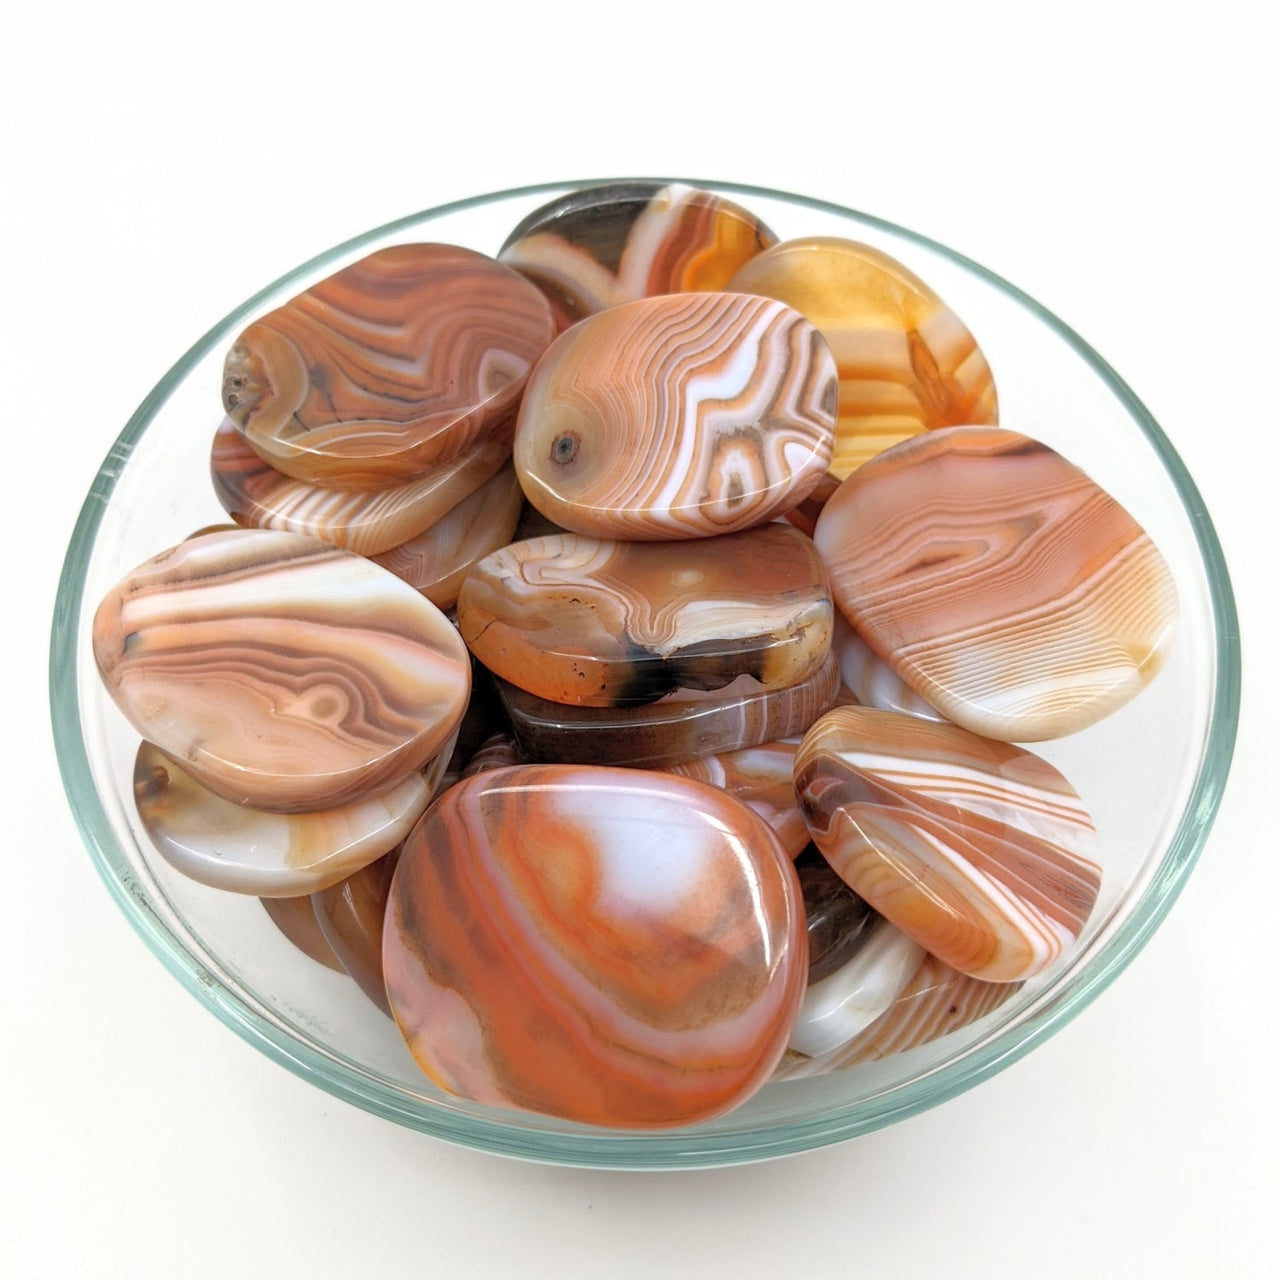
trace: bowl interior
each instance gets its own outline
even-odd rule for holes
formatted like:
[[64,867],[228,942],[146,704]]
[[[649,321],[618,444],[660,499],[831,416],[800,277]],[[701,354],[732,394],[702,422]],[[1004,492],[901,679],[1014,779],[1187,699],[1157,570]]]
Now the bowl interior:
[[91,655],[90,627],[96,603],[127,570],[205,525],[225,521],[208,479],[208,446],[219,419],[222,360],[228,344],[251,319],[376,247],[433,239],[494,253],[519,219],[575,184],[548,185],[489,195],[411,216],[339,246],[264,289],[202,337],[144,401],[104,461],[76,526],[60,584],[52,638],[51,685],[55,735],[68,796],[100,873],[136,929],[175,975],[210,1009],[268,1055],[334,1094],[403,1124],[471,1146],[558,1163],[618,1167],[684,1167],[754,1160],[842,1140],[920,1111],[980,1081],[1051,1034],[1113,979],[1161,921],[1191,869],[1218,804],[1234,740],[1239,691],[1239,654],[1233,601],[1218,542],[1193,484],[1157,425],[1117,375],[1079,338],[1025,295],[973,263],[911,232],[829,204],[747,187],[699,182],[745,203],[782,237],[841,235],[883,248],[925,279],[973,330],[996,375],[1002,424],[1045,441],[1085,470],[1119,499],[1148,530],[1172,567],[1181,600],[1180,632],[1170,663],[1129,706],[1085,732],[1032,747],[1069,777],[1097,820],[1104,870],[1101,898],[1078,945],[1057,965],[974,1026],[904,1055],[829,1076],[772,1085],[726,1118],[685,1129],[644,1134],[599,1130],[465,1103],[441,1093],[420,1075],[391,1024],[349,982],[302,957],[278,934],[256,900],[204,888],[173,871],[152,850],[133,809],[131,775],[137,739],[100,685]]

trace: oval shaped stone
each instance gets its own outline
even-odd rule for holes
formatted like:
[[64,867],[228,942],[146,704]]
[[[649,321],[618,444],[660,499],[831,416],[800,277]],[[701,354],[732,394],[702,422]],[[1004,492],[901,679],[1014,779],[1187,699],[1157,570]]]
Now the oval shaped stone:
[[259,455],[279,472],[310,483],[353,489],[375,489],[413,480],[426,468],[457,456],[502,424],[514,410],[532,367],[555,334],[549,306],[540,292],[515,271],[471,250],[449,245],[419,244],[383,248],[319,283],[247,327],[226,357],[222,392],[225,411]]
[[513,418],[492,434],[412,480],[377,491],[359,491],[328,488],[286,477],[262,460],[228,419],[216,430],[211,455],[211,470],[214,492],[222,506],[240,525],[306,534],[369,557],[392,551],[443,520],[499,470],[509,459],[514,426]]
[[814,326],[784,304],[737,293],[666,295],[625,304],[586,319],[556,339],[531,376],[518,419],[514,457],[526,496],[550,519],[568,530],[597,537],[642,541],[685,539],[733,532],[767,522],[799,503],[822,478],[830,459],[837,391],[834,361]]
[[774,246],[745,265],[727,286],[730,290],[767,296],[788,304],[814,322],[834,354],[840,381],[839,406],[831,473],[843,479],[877,453],[922,431],[954,425],[994,425],[997,421],[996,393],[990,367],[968,328],[929,286],[889,255],[871,246],[839,238],[818,236],[787,241]]
[[1101,882],[1093,823],[1068,781],[1048,763],[1017,747],[977,737],[956,726],[860,707],[842,707],[827,713],[807,732],[796,757],[796,784],[815,843],[840,876],[879,913],[952,968],[986,981],[1015,982],[1043,971],[1076,941],[1093,907]]
[[1041,443],[1005,430],[959,427],[926,433],[881,455],[846,480],[824,508],[813,539],[829,571],[836,604],[868,644],[906,683],[950,720],[988,738],[1034,742],[1084,729],[1125,703],[1154,677],[1173,646],[1178,606],[1173,578],[1160,552],[1130,514],[1077,467]]
[[524,506],[524,498],[512,465],[507,465],[416,537],[370,558],[412,586],[440,609],[454,608],[464,579],[475,564],[510,541]]
[[786,688],[752,693],[725,692],[724,697],[616,708],[574,706],[540,698],[502,680],[495,682],[524,759],[553,763],[590,763],[655,768],[679,764],[715,753],[729,752],[802,733],[835,701],[839,687],[839,668],[830,653],[812,677]]
[[548,297],[560,328],[619,303],[667,293],[723,290],[734,273],[755,255],[776,242],[778,238],[748,211],[721,196],[685,185],[637,182],[604,184],[566,194],[535,210],[511,232],[497,257],[532,280]]
[[802,906],[791,863],[762,819],[724,793],[671,775],[591,767],[526,766],[478,775],[453,787],[431,808],[405,844],[393,883],[384,932],[384,968],[392,1012],[416,1061],[437,1085],[474,1101],[612,1127],[653,1128],[692,1123],[719,1115],[745,1100],[766,1080],[780,1056],[802,995],[806,962]]
[[718,787],[747,805],[768,822],[791,858],[795,859],[809,843],[808,830],[794,790],[793,775],[795,753],[801,740],[798,735],[786,739],[709,755],[681,764],[667,766],[666,771]]
[[382,968],[382,945],[384,918],[392,879],[398,859],[398,851],[392,851],[339,882],[313,895],[309,900],[321,934],[346,971],[369,999],[385,1013],[390,1014]]
[[470,684],[469,654],[446,617],[409,586],[364,558],[301,535],[253,530],[201,535],[155,557],[128,574],[101,602],[93,623],[93,651],[107,690],[134,728],[209,789],[236,803],[281,812],[329,809],[392,788],[444,748],[466,708]]
[[474,655],[499,677],[543,698],[583,706],[622,706],[695,698],[727,689],[748,693],[784,687],[809,678],[823,662],[830,648],[833,612],[825,572],[811,541],[789,525],[777,524],[683,544],[627,543],[569,534],[508,545],[479,563],[464,584],[458,602],[458,629]]
[[209,790],[150,743],[142,742],[134,762],[134,797],[139,816],[152,844],[168,863],[193,879],[219,889],[274,898],[311,894],[347,878],[400,844],[426,808],[442,779],[453,743],[447,743],[423,771],[415,771],[387,792],[329,809],[288,815],[234,804]]

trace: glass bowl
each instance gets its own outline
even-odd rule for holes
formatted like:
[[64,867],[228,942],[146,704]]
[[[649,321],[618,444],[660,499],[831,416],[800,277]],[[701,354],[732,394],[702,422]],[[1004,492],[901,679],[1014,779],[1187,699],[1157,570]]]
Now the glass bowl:
[[1164,672],[1129,705],[1089,730],[1033,748],[1070,778],[1097,820],[1105,876],[1100,899],[1076,948],[979,1023],[906,1054],[823,1077],[769,1085],[747,1104],[712,1123],[649,1133],[602,1130],[471,1104],[441,1093],[417,1071],[392,1024],[351,983],[292,950],[254,899],[208,889],[177,874],[152,851],[133,808],[131,775],[137,739],[99,683],[91,654],[90,625],[98,599],[128,570],[204,525],[225,521],[208,480],[208,450],[220,410],[221,368],[226,347],[249,321],[376,247],[421,240],[452,242],[494,255],[510,229],[540,205],[584,183],[545,184],[475,197],[409,216],[338,245],[260,291],[199,339],[148,395],[110,449],[84,504],[65,560],[55,611],[51,652],[52,716],[65,789],[88,848],[115,900],[151,949],[200,1002],[265,1054],[334,1095],[402,1124],[470,1147],[567,1165],[644,1168],[699,1167],[757,1160],[844,1140],[922,1111],[976,1084],[1028,1052],[1077,1014],[1123,970],[1163,919],[1193,867],[1219,803],[1235,739],[1241,663],[1233,598],[1219,543],[1193,482],[1157,424],[1122,380],[1083,340],[1025,294],[973,262],[917,234],[833,204],[751,187],[694,181],[745,204],[783,237],[840,235],[880,247],[910,267],[938,292],[974,332],[996,374],[1002,424],[1038,438],[1065,454],[1117,497],[1149,531],[1171,566],[1180,593],[1181,619],[1177,646]]

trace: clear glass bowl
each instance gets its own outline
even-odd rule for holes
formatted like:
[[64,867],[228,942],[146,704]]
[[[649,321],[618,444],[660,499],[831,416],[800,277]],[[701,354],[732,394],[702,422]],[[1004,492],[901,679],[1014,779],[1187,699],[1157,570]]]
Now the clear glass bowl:
[[514,225],[541,204],[581,184],[548,184],[485,195],[406,217],[339,245],[272,283],[217,324],[158,382],[112,446],[85,501],[66,556],[55,611],[51,653],[52,720],[66,791],[90,853],[115,899],[146,943],[197,999],[263,1053],[334,1095],[409,1127],[479,1149],[569,1165],[646,1168],[711,1166],[762,1159],[848,1139],[941,1103],[1018,1059],[1075,1016],[1122,971],[1159,925],[1192,869],[1219,803],[1235,738],[1241,665],[1235,609],[1220,546],[1195,486],[1158,425],[1119,377],[1083,340],[1025,294],[973,262],[915,233],[828,203],[751,187],[697,181],[745,203],[782,237],[840,235],[876,245],[901,260],[937,290],[975,333],[996,375],[1002,424],[1042,439],[1082,467],[1119,499],[1149,531],[1172,566],[1181,598],[1180,636],[1170,664],[1134,702],[1088,731],[1034,747],[1072,780],[1096,818],[1105,872],[1101,897],[1079,944],[1057,965],[976,1025],[896,1058],[823,1077],[768,1086],[745,1106],[710,1124],[653,1133],[607,1131],[468,1104],[437,1091],[417,1070],[391,1024],[351,983],[306,959],[281,938],[256,900],[211,890],[179,876],[153,852],[133,810],[131,774],[137,739],[99,684],[91,653],[90,627],[95,604],[127,570],[203,526],[225,520],[208,481],[208,451],[220,411],[221,368],[226,348],[247,322],[372,249],[407,241],[448,241],[493,254]]

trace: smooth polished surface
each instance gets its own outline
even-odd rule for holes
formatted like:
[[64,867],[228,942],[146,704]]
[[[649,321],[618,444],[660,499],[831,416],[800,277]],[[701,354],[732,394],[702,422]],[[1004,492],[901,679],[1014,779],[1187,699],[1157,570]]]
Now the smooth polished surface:
[[800,311],[819,328],[834,354],[840,378],[839,412],[831,474],[843,479],[877,453],[924,430],[955,425],[994,425],[997,421],[996,393],[990,366],[969,329],[928,284],[888,254],[869,245],[834,237],[811,237],[780,242],[745,265],[727,287],[731,290],[773,297]]
[[1037,741],[1082,730],[1125,704],[1153,679],[1170,654],[1175,635],[1179,599],[1165,558],[1128,512],[1077,467],[1043,444],[1011,431],[960,427],[926,433],[877,457],[845,481],[823,510],[813,538],[828,569],[836,604],[880,658],[945,717],[983,736],[1010,741]]
[[999,1007],[1019,990],[1021,984],[985,982],[958,972],[926,953],[891,1007],[875,1023],[821,1063],[811,1064],[824,1070],[841,1069],[903,1053],[968,1026]]
[[983,739],[958,727],[889,712],[842,706],[821,718],[805,736],[797,754],[795,782],[815,842],[839,875],[880,914],[953,968],[987,981],[1014,982],[1041,972],[1069,951],[1091,912],[1102,882],[1093,823],[1069,782],[1047,762],[1015,746]]
[[365,556],[391,554],[403,544],[441,523],[503,466],[509,457],[515,419],[511,419],[459,454],[426,470],[424,474],[384,489],[366,492],[329,488],[289,478],[263,462],[228,419],[215,431],[210,467],[215,495],[228,513],[242,526],[282,530],[310,535]]
[[946,719],[934,707],[912,689],[887,664],[883,662],[857,633],[840,612],[836,611],[833,632],[832,648],[840,665],[842,688],[860,705],[919,716],[939,721]]
[[313,893],[345,879],[401,843],[425,809],[440,782],[452,743],[448,743],[427,766],[380,795],[359,799],[340,807],[304,813],[281,814],[234,804],[211,792],[148,742],[140,745],[134,767],[134,794],[139,816],[154,847],[172,865],[190,877],[218,889],[278,898]]
[[828,863],[816,846],[809,843],[795,860],[805,904],[809,959],[808,981],[811,985],[830,975],[843,966],[863,943],[869,930],[879,918],[865,901],[855,894]]
[[[6,1203],[7,1261],[14,1275],[145,1276],[182,1259],[189,1280],[264,1273],[358,1274],[369,1259],[371,1221],[385,1280],[414,1276],[425,1237],[436,1265],[490,1280],[516,1272],[583,1280],[610,1254],[616,1280],[713,1273],[840,1276],[852,1233],[863,1275],[988,1277],[994,1268],[1050,1280],[1079,1276],[1085,1249],[1045,1243],[1086,1239],[1101,1280],[1259,1276],[1277,1256],[1276,1186],[1280,1117],[1271,1100],[1278,1027],[1255,1014],[1273,997],[1266,906],[1280,899],[1267,833],[1277,829],[1274,766],[1280,682],[1251,678],[1233,778],[1207,847],[1173,911],[1137,960],[1072,1024],[998,1077],[914,1119],[845,1144],[773,1163],[676,1175],[610,1176],[492,1158],[399,1128],[337,1100],[243,1044],[165,970],[112,907],[79,838],[39,731],[47,698],[34,676],[10,711],[38,731],[24,768],[8,772],[12,845],[59,874],[30,879],[27,920],[4,932],[6,967],[19,963],[55,917],[66,940],[9,993],[8,1026],[25,1037],[7,1056],[9,1159],[24,1172]],[[65,416],[65,482],[25,496],[14,515],[51,531],[16,577],[22,599],[46,600],[82,495],[111,435],[172,353],[238,298],[315,246],[416,206],[510,183],[512,172],[587,174],[604,166],[750,175],[898,218],[978,257],[1052,305],[1104,352],[1159,418],[1194,477],[1227,548],[1249,638],[1277,633],[1266,494],[1277,472],[1277,437],[1250,408],[1259,384],[1221,371],[1267,368],[1271,290],[1257,287],[1274,250],[1267,148],[1275,98],[1268,41],[1241,39],[1258,10],[1233,3],[1205,22],[1151,24],[1149,12],[1098,5],[1061,10],[935,9],[928,33],[919,8],[866,10],[868,37],[882,49],[911,49],[910,92],[898,57],[861,62],[857,97],[894,106],[835,163],[827,146],[783,146],[790,124],[719,132],[710,156],[718,77],[690,78],[690,92],[633,92],[549,135],[536,156],[476,142],[499,137],[526,88],[530,53],[520,40],[488,44],[484,76],[507,87],[484,99],[473,128],[444,134],[431,176],[404,162],[405,139],[378,121],[411,118],[423,86],[413,74],[381,78],[387,95],[353,110],[345,95],[312,96],[319,127],[291,132],[297,166],[321,183],[339,150],[360,146],[377,183],[326,184],[320,200],[245,203],[209,195],[229,142],[296,99],[297,82],[264,80],[261,65],[208,38],[205,11],[175,9],[164,23],[90,22],[83,42],[65,40],[66,10],[27,9],[29,47],[55,51],[66,77],[28,129],[8,133],[16,189],[43,194],[8,206],[10,242],[41,234],[7,269],[9,352],[32,376],[16,379],[19,472],[38,465],[64,413],[45,391],[67,357],[38,321],[58,314],[48,263],[93,204],[95,255],[77,261],[78,294],[101,341],[84,344],[66,388],[91,389],[100,413]],[[774,23],[777,44],[711,10],[681,34],[743,69],[813,56],[813,22]],[[672,32],[617,10],[597,30],[618,52],[590,60],[583,93],[606,95],[610,83],[649,84]],[[333,30],[262,9],[256,33],[283,57],[320,67],[333,52]],[[192,1182],[236,1188],[235,1231],[203,1231]],[[848,77],[814,75],[804,88],[805,109],[833,121],[850,102]],[[49,59],[16,59],[7,87],[17,102],[48,85]],[[92,1091],[83,1091],[84,1057],[42,1051],[69,1024],[95,1045]],[[1214,270],[1180,274],[1177,306],[1168,305],[1169,264],[1211,237]],[[440,94],[466,96],[477,65],[440,59]],[[33,671],[43,660],[40,634],[9,635],[8,657]],[[458,11],[457,37],[485,44],[493,11]],[[982,146],[917,149],[947,119]],[[1197,360],[1186,359],[1187,315],[1232,315],[1198,330]],[[1241,945],[1222,950],[1215,919],[1237,922]],[[955,91],[956,67],[1001,66]],[[1238,448],[1205,426],[1216,419],[1239,426]],[[424,40],[439,27],[423,8],[410,21]],[[93,1196],[61,1195],[73,1167]],[[841,1211],[800,1186],[840,1189]],[[120,67],[150,62],[156,76],[122,77]],[[1258,875],[1256,900],[1238,892],[1244,871]],[[391,52],[392,68],[413,62],[408,40]],[[1231,226],[1213,232],[1230,192]]]
[[232,802],[287,813],[332,807],[391,788],[444,748],[461,718],[470,690],[470,666],[465,647],[443,614],[404,583],[371,562],[303,535],[252,530],[201,535],[162,553],[127,574],[98,606],[93,625],[93,653],[108,692],[135,729],[209,789]]
[[345,969],[320,929],[310,897],[301,896],[286,898],[262,897],[260,901],[269,918],[294,947],[312,960],[337,973],[345,973]]
[[279,471],[302,481],[352,489],[380,488],[416,478],[425,467],[455,457],[501,424],[515,407],[533,365],[554,335],[552,318],[544,297],[519,274],[477,252],[451,245],[421,244],[383,248],[316,284],[247,327],[225,358],[223,407],[257,453]]
[[588,315],[623,302],[668,293],[723,290],[738,268],[778,239],[752,213],[724,197],[682,184],[664,186],[655,182],[605,184],[571,192],[535,210],[512,231],[497,257],[535,282],[548,297],[561,329]]
[[464,579],[476,563],[511,540],[525,500],[513,468],[509,463],[415,538],[371,558],[419,591],[440,609],[453,609]]
[[491,672],[541,698],[584,706],[619,706],[719,695],[730,688],[745,693],[781,688],[809,678],[824,661],[831,646],[832,607],[824,569],[810,540],[786,524],[775,523],[746,531],[672,546],[602,540],[581,535],[550,536],[506,546],[478,564],[465,583],[458,602],[458,627],[472,652]]
[[780,302],[738,294],[715,293],[662,296],[624,304],[589,318],[559,336],[538,364],[521,404],[514,457],[527,497],[545,516],[569,530],[599,537],[649,541],[702,537],[736,531],[767,522],[799,503],[820,481],[830,461],[837,394],[836,368],[826,344],[807,320]]
[[710,1118],[746,1099],[765,1081],[782,1052],[802,992],[807,964],[802,903],[794,872],[770,828],[747,807],[714,789],[668,775],[592,767],[525,766],[478,775],[446,792],[405,844],[392,886],[384,942],[384,967],[393,1015],[418,1063],[437,1084],[470,1100],[613,1127],[665,1127]]
[[345,879],[313,895],[309,901],[320,932],[343,967],[369,999],[385,1012],[390,1013],[382,970],[382,943],[384,920],[391,882],[398,859],[398,850],[393,850]]
[[793,736],[781,740],[705,756],[685,763],[668,766],[667,771],[720,788],[755,810],[772,828],[789,855],[795,859],[809,843],[809,834],[793,785],[794,759],[801,737]]
[[504,681],[496,682],[523,756],[529,760],[563,763],[583,762],[656,768],[684,763],[710,754],[733,751],[803,733],[836,700],[839,684],[838,664],[830,654],[817,672],[804,682],[782,689],[751,694],[730,693],[723,699],[660,703],[620,708],[577,707],[540,698]]
[[[496,1118],[481,1105],[446,1104],[418,1077],[405,1053],[390,1061],[381,1050],[387,1028],[348,983],[331,983],[311,965],[289,964],[287,948],[241,928],[242,900],[211,921],[202,887],[177,885],[147,852],[131,853],[137,832],[119,831],[110,816],[117,801],[110,762],[131,759],[135,743],[97,683],[82,618],[73,666],[55,632],[55,719],[73,803],[125,914],[206,1006],[306,1076],[386,1117],[480,1146],[562,1160],[653,1166],[751,1159],[851,1135],[906,1116],[967,1088],[1047,1039],[1137,952],[1185,878],[1220,789],[1234,709],[1229,595],[1209,530],[1190,536],[1192,491],[1153,425],[1145,423],[1084,347],[1069,348],[1036,313],[937,250],[931,268],[968,282],[969,294],[1004,320],[1001,349],[1033,352],[1036,382],[1071,393],[1052,422],[1099,466],[1119,453],[1150,488],[1142,510],[1171,553],[1194,627],[1187,628],[1168,677],[1122,716],[1113,717],[1082,741],[1062,741],[1051,750],[1101,798],[1108,833],[1108,932],[1092,924],[1073,961],[1053,974],[1054,1001],[1017,997],[996,1021],[867,1076],[842,1074],[815,1091],[763,1091],[739,1113],[675,1135],[585,1133],[511,1113]],[[190,360],[167,378],[131,427],[98,476],[69,560],[57,617],[75,622],[81,580],[91,601],[149,548],[139,545],[163,529],[166,542],[198,523],[199,501],[190,501],[190,424],[204,413],[186,411],[211,383]],[[1126,771],[1121,787],[1107,763],[1139,742],[1144,768]],[[457,210],[458,220],[501,214],[509,199],[534,203],[526,193]],[[94,772],[87,782],[67,706],[83,715],[83,739]],[[1066,411],[1070,405],[1091,395],[1095,413],[1084,418]],[[162,893],[138,895],[153,874],[165,881]],[[232,971],[220,960],[227,947],[245,960]],[[821,209],[795,203],[794,218],[812,218]],[[779,198],[757,193],[771,211],[791,207]],[[200,920],[194,944],[185,921]],[[332,267],[322,261],[307,268],[314,275]],[[265,965],[252,954],[263,943]]]
[[832,973],[808,985],[787,1046],[792,1050],[816,1058],[848,1043],[888,1010],[893,1004],[925,954],[921,946],[885,920],[877,920],[852,956]]

